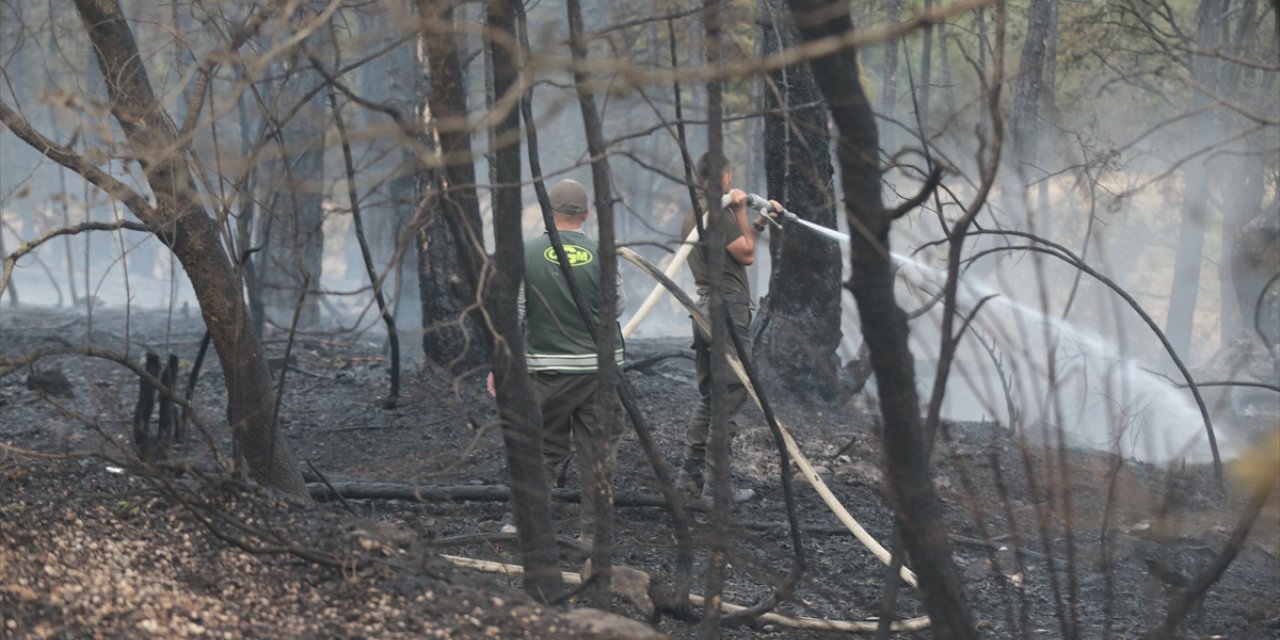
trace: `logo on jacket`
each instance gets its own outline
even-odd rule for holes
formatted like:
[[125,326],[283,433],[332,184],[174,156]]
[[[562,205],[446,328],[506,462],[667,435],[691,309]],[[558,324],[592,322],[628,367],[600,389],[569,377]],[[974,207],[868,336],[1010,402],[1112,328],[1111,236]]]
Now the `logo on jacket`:
[[[589,250],[581,246],[569,244],[563,246],[571,267],[576,267],[583,266],[590,263],[594,260],[594,254]],[[544,252],[544,258],[549,262],[553,264],[559,264],[554,247],[548,247]]]

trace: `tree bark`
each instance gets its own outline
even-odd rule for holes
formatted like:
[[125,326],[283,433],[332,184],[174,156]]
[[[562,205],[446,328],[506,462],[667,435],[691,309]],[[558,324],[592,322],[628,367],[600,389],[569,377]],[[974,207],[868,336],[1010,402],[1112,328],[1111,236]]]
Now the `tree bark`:
[[[932,72],[934,27],[931,22],[923,26],[921,57],[921,65],[920,84],[918,88],[918,101],[917,106],[920,128],[919,134],[927,139],[931,136],[928,128],[932,122],[929,116],[932,92]],[[930,12],[934,6],[934,0],[924,0],[924,12]]]
[[306,487],[287,446],[272,420],[275,397],[261,343],[251,326],[239,283],[219,240],[218,231],[202,205],[189,166],[181,152],[176,129],[155,96],[133,36],[117,3],[110,0],[76,0],[76,6],[88,33],[111,98],[111,110],[125,134],[133,153],[139,158],[156,201],[154,209],[133,199],[130,208],[178,257],[190,279],[205,322],[216,348],[226,380],[228,417],[234,437],[253,477],[263,484],[297,496],[307,496]]
[[[709,518],[711,535],[705,585],[706,600],[713,605],[706,607],[700,629],[703,638],[718,638],[721,630],[718,607],[727,575],[729,510],[732,499],[731,486],[728,385],[733,375],[726,358],[732,345],[726,334],[731,325],[723,289],[724,261],[732,258],[721,248],[726,245],[723,226],[712,225],[704,231],[706,238],[697,249],[705,252],[708,273],[712,274],[708,294],[708,315],[712,328],[709,341],[711,416],[706,456],[711,473],[705,481],[711,485],[714,505]],[[709,207],[720,206],[722,186],[718,177],[724,172],[723,115],[723,85],[721,79],[713,78],[706,82],[706,99],[708,114],[707,152],[710,159],[705,195]],[[705,39],[704,43],[707,68],[715,68],[721,61],[722,11],[721,0],[703,0],[702,11]]]
[[[877,130],[868,100],[851,69],[857,69],[855,50],[845,50],[811,60],[814,76],[828,103],[838,132],[837,154],[841,167],[842,189],[850,228],[863,231],[851,234],[852,277],[847,285],[857,301],[864,335],[879,384],[885,454],[884,465],[889,483],[891,500],[903,529],[903,538],[918,575],[926,608],[934,624],[935,638],[977,638],[977,634],[952,561],[946,526],[930,477],[926,443],[920,417],[913,361],[907,342],[908,330],[905,316],[894,299],[893,267],[888,245],[891,220],[881,201]],[[838,9],[837,0],[790,0],[792,12],[803,41],[843,35],[854,28],[846,9]]]
[[611,185],[612,181],[602,123],[588,75],[583,70],[588,53],[580,0],[566,0],[570,31],[570,47],[574,61],[574,80],[589,154],[591,158],[592,180],[599,235],[598,241],[600,262],[600,309],[596,334],[597,350],[597,416],[600,427],[594,435],[594,454],[589,457],[593,478],[583,480],[591,485],[590,499],[594,500],[596,519],[592,557],[592,573],[598,577],[592,597],[603,605],[608,599],[612,563],[613,521],[611,472],[609,466],[609,433],[622,433],[621,409],[617,393],[619,373],[614,354],[617,340],[618,270]]
[[[425,25],[421,39],[426,51],[431,85],[427,102],[438,139],[443,170],[432,177],[432,189],[439,200],[427,214],[424,230],[419,236],[421,268],[420,279],[423,302],[424,348],[433,361],[450,363],[456,369],[474,362],[478,366],[488,359],[490,345],[484,331],[471,331],[485,325],[478,303],[478,280],[485,257],[479,205],[476,191],[475,164],[467,121],[467,97],[453,17],[455,3],[450,0],[418,0],[419,14]],[[445,301],[446,289],[459,304],[455,314]]]
[[[891,38],[885,43],[883,73],[881,87],[880,106],[881,116],[892,122],[895,116],[897,93],[897,75],[900,45],[898,38]],[[888,0],[886,22],[891,25],[900,21],[902,9],[902,0]],[[881,141],[888,153],[892,154],[896,150],[893,141],[894,126],[889,126],[886,131]]]
[[[758,369],[767,382],[779,385],[804,399],[832,400],[840,394],[837,352],[841,339],[841,256],[838,244],[800,227],[774,228],[770,248],[773,267],[767,297],[761,307],[756,331],[754,355]],[[772,71],[765,95],[765,167],[769,198],[778,200],[799,216],[829,229],[837,226],[826,110],[817,105],[822,97],[807,63]],[[764,56],[795,46],[796,36],[784,0],[760,0],[759,11]]]
[[513,490],[513,508],[524,566],[524,590],[543,602],[556,598],[563,588],[549,507],[550,494],[543,463],[542,444],[542,420],[525,361],[522,329],[517,312],[517,292],[523,275],[524,249],[520,188],[521,172],[518,99],[518,51],[514,25],[514,0],[485,0],[488,28],[493,32],[488,42],[494,64],[494,90],[502,104],[509,104],[494,127],[492,154],[497,187],[493,190],[495,252],[486,269],[484,306],[492,332],[490,344],[510,485]]
[[1040,128],[1041,110],[1045,92],[1053,89],[1046,84],[1051,77],[1048,54],[1056,25],[1052,19],[1056,14],[1056,0],[1031,0],[1028,12],[1028,27],[1021,54],[1018,77],[1013,97],[1012,129],[1015,151],[1015,160],[1023,167],[1030,166],[1034,171],[1039,165]]

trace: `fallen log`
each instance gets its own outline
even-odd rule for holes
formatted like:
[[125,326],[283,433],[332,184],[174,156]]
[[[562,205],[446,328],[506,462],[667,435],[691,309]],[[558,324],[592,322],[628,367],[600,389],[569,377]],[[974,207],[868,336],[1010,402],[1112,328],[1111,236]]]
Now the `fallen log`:
[[[402,500],[420,502],[503,502],[509,500],[509,488],[504,485],[416,485],[401,483],[362,481],[333,481],[328,482],[309,482],[307,486],[313,499],[321,502],[339,498],[349,500]],[[625,507],[666,507],[665,499],[660,494],[614,493],[614,505]],[[801,529],[807,533],[819,535],[839,535],[849,533],[844,525],[802,524]],[[552,489],[552,499],[561,502],[576,503],[581,501],[581,492],[576,489]],[[786,529],[790,525],[785,522],[758,521],[738,523],[747,528],[757,530]],[[699,501],[691,499],[685,505],[693,510],[706,510],[707,506]],[[308,480],[312,480],[312,474],[307,475]]]
[[[326,501],[340,497],[348,499],[397,500],[421,502],[440,502],[461,501],[484,502],[504,502],[510,499],[510,489],[504,485],[468,485],[446,486],[416,485],[401,483],[350,481],[331,481],[328,485],[321,483],[308,483],[308,489],[313,500]],[[633,507],[664,507],[667,503],[661,495],[620,492],[614,494],[614,506]],[[560,502],[575,503],[581,501],[581,491],[574,489],[553,489],[551,498]]]

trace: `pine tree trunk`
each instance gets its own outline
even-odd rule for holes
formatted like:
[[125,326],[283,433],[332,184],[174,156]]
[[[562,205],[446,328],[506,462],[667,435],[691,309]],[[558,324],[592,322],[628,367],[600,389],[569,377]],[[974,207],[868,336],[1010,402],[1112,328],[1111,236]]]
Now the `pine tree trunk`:
[[[796,224],[771,231],[776,235],[769,244],[773,267],[767,297],[760,307],[755,339],[754,357],[763,378],[804,398],[829,400],[837,397],[840,386],[836,351],[841,339],[841,257],[839,245]],[[765,93],[765,167],[769,198],[776,199],[802,218],[828,228],[837,227],[826,110],[817,106],[822,97],[807,63],[772,71]],[[759,0],[758,12],[764,56],[795,46],[796,35],[783,0]]]
[[[516,309],[517,291],[523,276],[524,252],[521,192],[521,150],[518,109],[512,108],[494,125],[492,153],[497,188],[493,190],[495,248],[490,285],[486,287],[485,308],[494,325],[490,343],[498,392],[498,409],[502,424],[514,516],[523,560],[525,592],[544,602],[557,597],[563,588],[550,510],[550,489],[543,467],[541,416],[523,354],[523,333]],[[514,25],[514,0],[485,0],[488,27],[494,32],[487,45],[492,54],[495,97],[517,97],[511,93],[518,89],[518,48]]]
[[[612,181],[602,123],[588,75],[576,64],[574,77],[592,171],[592,182],[599,232],[601,298],[597,335],[597,360],[598,368],[597,417],[602,428],[594,435],[594,455],[584,452],[593,471],[590,493],[583,499],[593,499],[596,518],[595,542],[591,558],[598,585],[593,588],[592,597],[602,605],[608,600],[613,539],[613,519],[611,471],[608,465],[608,432],[620,432],[622,424],[621,408],[616,390],[620,373],[615,358],[618,292],[617,285],[618,270],[611,185]],[[587,45],[580,0],[566,0],[570,30],[570,48],[575,61],[586,63]]]
[[453,26],[452,3],[447,0],[418,0],[419,14],[428,23],[419,41],[419,52],[425,55],[430,86],[423,86],[419,95],[429,115],[421,118],[435,126],[444,169],[418,175],[416,182],[417,197],[424,208],[423,228],[418,232],[420,293],[422,301],[424,352],[435,362],[452,367],[455,373],[485,365],[490,356],[482,317],[476,307],[479,275],[484,256],[482,226],[476,190],[475,167],[466,121],[467,105],[465,83]]

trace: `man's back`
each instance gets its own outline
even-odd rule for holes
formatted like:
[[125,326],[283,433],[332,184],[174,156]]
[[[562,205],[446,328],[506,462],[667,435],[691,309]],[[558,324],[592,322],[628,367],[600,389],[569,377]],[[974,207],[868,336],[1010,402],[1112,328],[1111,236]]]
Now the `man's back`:
[[[576,306],[548,235],[544,233],[525,242],[525,333],[527,362],[531,371],[592,372],[596,370],[595,343],[587,326]],[[597,257],[598,247],[595,241],[580,231],[560,230],[559,234],[577,285],[582,294],[591,318],[597,318],[600,306],[600,272]]]

